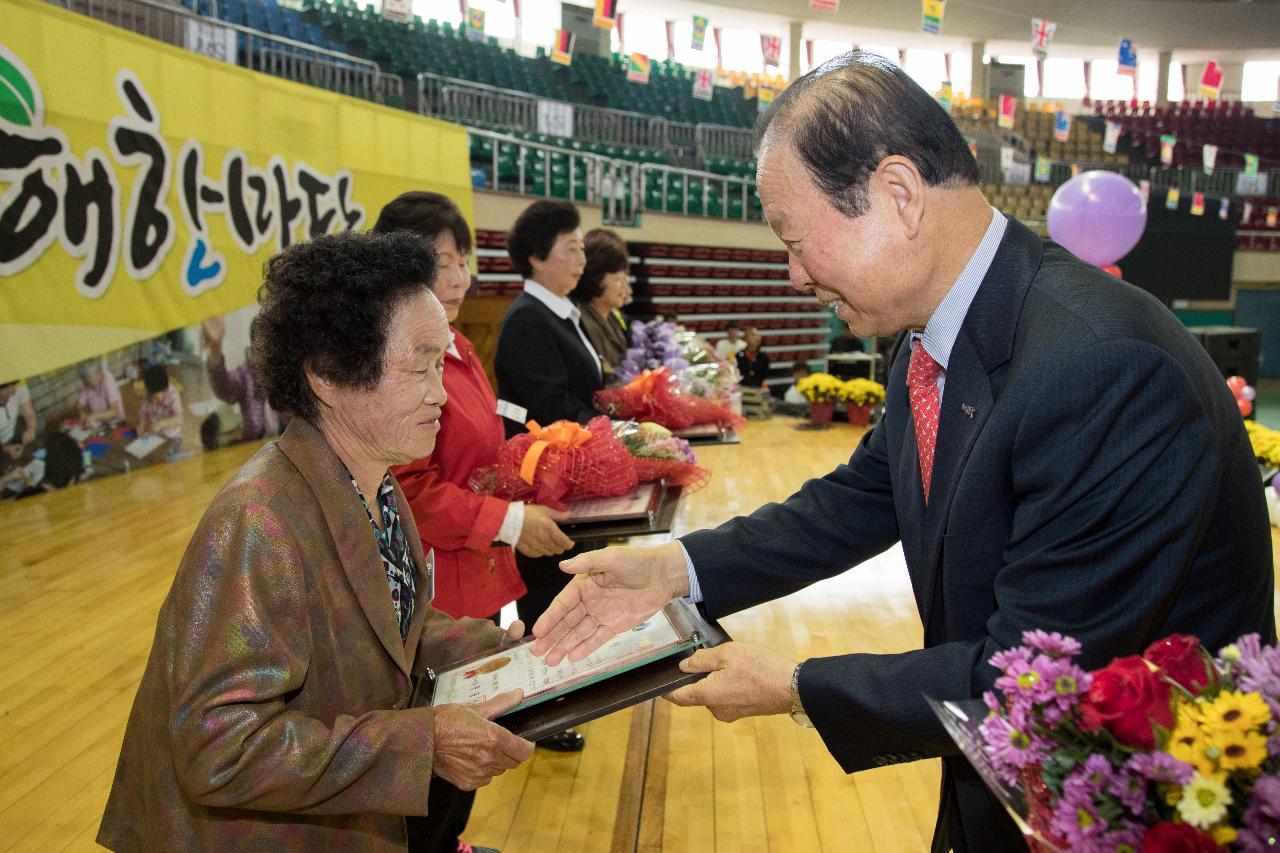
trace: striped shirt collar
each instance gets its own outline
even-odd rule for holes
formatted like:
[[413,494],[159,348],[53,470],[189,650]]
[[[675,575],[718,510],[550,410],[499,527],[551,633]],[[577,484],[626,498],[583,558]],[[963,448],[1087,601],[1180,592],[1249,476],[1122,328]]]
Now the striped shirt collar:
[[997,210],[991,207],[992,219],[981,241],[968,262],[929,319],[922,333],[912,333],[912,345],[922,340],[926,350],[945,371],[951,353],[971,304],[994,259],[1007,227],[1007,219]]

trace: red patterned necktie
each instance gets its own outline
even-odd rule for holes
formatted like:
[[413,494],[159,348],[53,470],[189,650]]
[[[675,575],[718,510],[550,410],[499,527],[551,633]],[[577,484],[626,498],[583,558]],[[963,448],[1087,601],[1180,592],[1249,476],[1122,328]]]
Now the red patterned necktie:
[[935,450],[940,402],[937,381],[942,371],[941,367],[924,348],[922,341],[917,340],[911,352],[908,369],[907,384],[916,437],[923,494],[927,505]]

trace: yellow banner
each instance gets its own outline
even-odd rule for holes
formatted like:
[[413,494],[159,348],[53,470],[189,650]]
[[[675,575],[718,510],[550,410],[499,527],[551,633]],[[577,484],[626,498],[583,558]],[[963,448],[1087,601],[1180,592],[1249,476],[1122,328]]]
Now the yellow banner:
[[322,233],[370,228],[384,202],[409,189],[431,189],[450,195],[469,217],[472,202],[466,132],[460,127],[232,66],[32,0],[0,0],[0,186],[0,382],[31,376],[254,303],[264,261],[285,245]]

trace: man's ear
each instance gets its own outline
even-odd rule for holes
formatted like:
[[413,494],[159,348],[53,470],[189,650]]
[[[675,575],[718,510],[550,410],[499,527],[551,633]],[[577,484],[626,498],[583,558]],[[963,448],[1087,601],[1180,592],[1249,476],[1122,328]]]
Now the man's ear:
[[919,233],[924,212],[926,184],[914,163],[902,156],[894,155],[882,159],[873,177],[890,196],[899,220],[908,239],[914,239]]

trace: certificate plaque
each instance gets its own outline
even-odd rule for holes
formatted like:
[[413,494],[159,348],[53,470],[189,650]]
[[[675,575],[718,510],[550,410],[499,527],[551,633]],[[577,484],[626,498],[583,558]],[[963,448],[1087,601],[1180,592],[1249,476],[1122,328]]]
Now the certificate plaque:
[[700,679],[704,674],[688,674],[679,670],[679,661],[691,655],[697,648],[717,645],[729,639],[715,622],[703,618],[693,606],[677,599],[640,625],[620,634],[581,661],[572,664],[566,659],[551,668],[531,651],[532,639],[467,659],[438,672],[433,681],[424,679],[418,691],[432,690],[429,700],[420,696],[414,704],[475,704],[517,687],[526,692],[520,705],[495,721],[523,737],[536,739],[616,711]]

